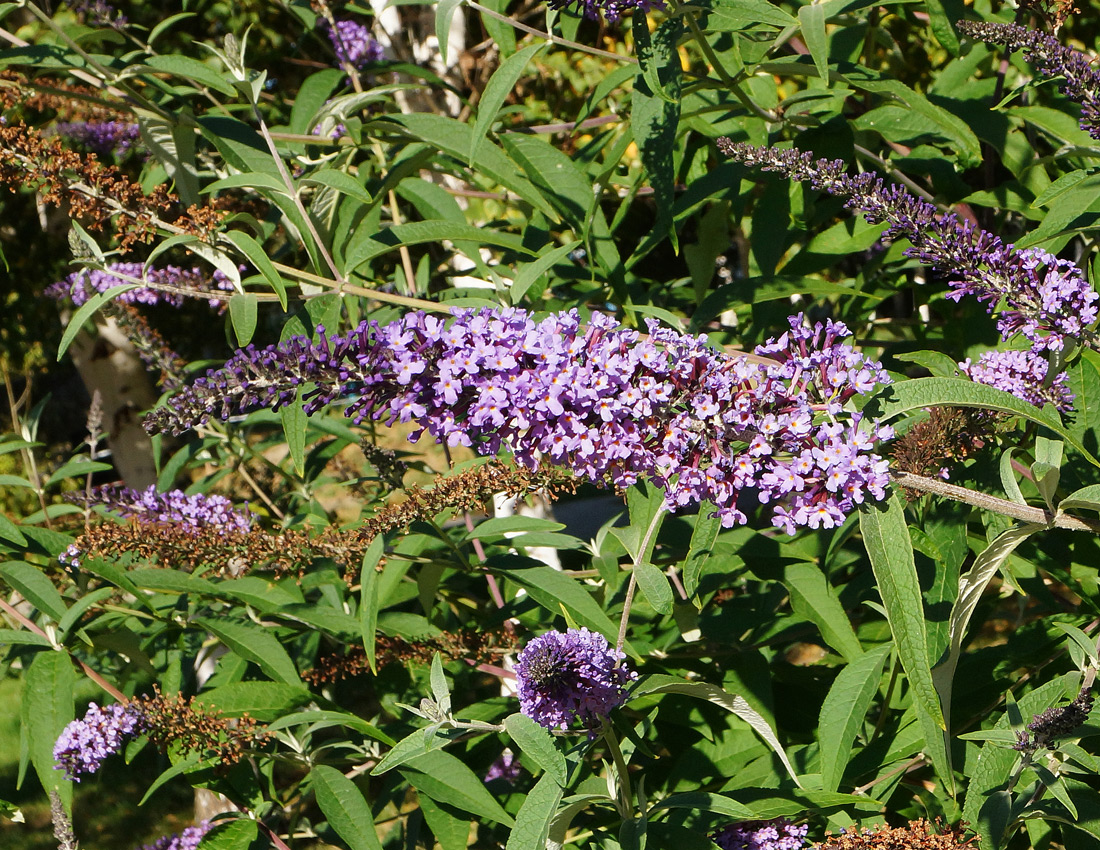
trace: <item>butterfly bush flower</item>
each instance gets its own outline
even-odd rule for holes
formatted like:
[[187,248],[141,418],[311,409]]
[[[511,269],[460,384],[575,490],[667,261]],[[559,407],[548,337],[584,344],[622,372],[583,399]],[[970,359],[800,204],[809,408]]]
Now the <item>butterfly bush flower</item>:
[[143,845],[140,850],[196,850],[205,834],[212,828],[210,822],[205,820],[197,824],[186,828],[178,834],[163,836],[152,843]]
[[[148,523],[166,523],[189,531],[195,534],[211,532],[217,534],[247,533],[251,528],[254,515],[250,511],[237,511],[229,499],[216,495],[197,494],[189,495],[178,489],[160,494],[153,485],[144,490],[113,486],[106,486],[94,491],[89,503],[103,506],[116,516]],[[70,545],[59,557],[59,562],[67,566],[78,567],[81,551],[76,545]],[[84,494],[78,493],[68,497],[73,501],[85,501]]]
[[805,825],[796,826],[783,818],[771,821],[749,821],[732,824],[713,836],[715,843],[723,850],[802,850],[807,844],[805,839],[809,828]]
[[1036,65],[1040,72],[1050,77],[1061,77],[1060,92],[1082,106],[1081,128],[1095,139],[1100,139],[1100,74],[1093,59],[1082,53],[1060,44],[1054,36],[1010,23],[991,23],[968,21],[959,21],[958,28],[964,34],[988,43],[1001,45],[1010,50],[1023,50],[1026,60]]
[[543,463],[565,467],[580,477],[624,488],[646,478],[663,487],[670,510],[710,500],[726,528],[748,520],[736,504],[741,490],[754,489],[762,501],[774,503],[773,524],[793,533],[795,526],[834,527],[864,498],[882,499],[888,482],[887,464],[871,451],[876,440],[892,437],[892,429],[865,421],[844,406],[852,399],[890,381],[880,366],[841,342],[851,333],[836,321],[805,327],[801,315],[790,318],[790,331],[758,347],[752,356],[718,353],[700,337],[681,334],[649,320],[647,338],[598,313],[585,325],[575,311],[554,314],[536,323],[523,309],[455,310],[451,322],[417,311],[385,326],[366,321],[345,336],[329,336],[320,327],[318,343],[300,336],[266,349],[247,348],[148,415],[146,428],[177,433],[209,419],[293,403],[304,385],[307,414],[340,400],[357,424],[367,419],[415,423],[414,442],[425,432],[441,443],[468,446],[487,456],[505,449],[530,470]]
[[518,655],[515,667],[517,690],[522,713],[548,729],[566,729],[577,723],[590,730],[598,728],[602,719],[626,700],[625,686],[638,676],[623,664],[624,653],[613,649],[603,635],[581,628],[564,632],[550,631],[531,640]]
[[[148,287],[139,287],[121,294],[116,299],[122,303],[151,305],[162,304],[178,307],[184,303],[186,295],[200,297],[211,291],[234,291],[233,282],[219,269],[210,274],[197,267],[188,269],[172,266],[145,270],[142,262],[110,263],[106,269],[84,269],[73,273],[46,288],[45,294],[59,300],[69,297],[76,306],[80,306],[97,293],[131,282],[117,275],[146,280],[153,284],[173,287],[181,292],[170,292]],[[220,301],[210,300],[211,307],[218,305]]]
[[975,364],[969,358],[959,364],[960,371],[973,381],[1005,391],[1040,408],[1049,403],[1054,405],[1060,412],[1067,413],[1072,410],[1074,397],[1068,386],[1068,375],[1064,372],[1059,373],[1047,384],[1048,361],[1041,352],[1017,350],[983,352]]
[[489,783],[495,780],[499,780],[510,785],[514,785],[520,777],[521,771],[521,766],[512,750],[506,748],[501,755],[490,765],[484,777],[484,782]]
[[148,724],[139,705],[131,704],[116,704],[102,708],[95,703],[91,703],[84,717],[68,724],[55,743],[53,754],[57,769],[65,771],[67,779],[78,782],[85,776],[97,772],[105,759],[122,751],[129,741],[146,730]]
[[998,326],[1004,339],[1019,332],[1040,348],[1060,351],[1073,339],[1095,344],[1097,339],[1089,326],[1096,322],[1098,296],[1076,266],[1037,249],[1020,250],[953,214],[940,214],[934,205],[912,195],[899,185],[890,185],[873,173],[847,175],[844,160],[813,160],[812,155],[795,150],[756,147],[722,138],[717,145],[728,156],[748,166],[775,172],[844,199],[848,208],[862,211],[869,222],[885,223],[884,239],[908,238],[912,244],[905,254],[952,276],[950,297],[956,299],[971,293],[984,303],[991,314],[999,306]]
[[665,0],[550,0],[549,5],[551,9],[562,9],[576,2],[577,8],[585,18],[598,21],[601,10],[608,21],[614,23],[619,21],[626,12],[637,11],[644,14],[654,9],[665,9]]
[[350,19],[341,19],[336,21],[335,28],[325,25],[339,65],[350,65],[358,69],[370,64],[381,62],[384,58],[384,47],[371,36],[369,27]]
[[116,121],[101,121],[97,122],[75,121],[73,122],[60,122],[54,125],[54,131],[70,143],[100,155],[112,155],[117,159],[122,158],[141,138],[138,124]]

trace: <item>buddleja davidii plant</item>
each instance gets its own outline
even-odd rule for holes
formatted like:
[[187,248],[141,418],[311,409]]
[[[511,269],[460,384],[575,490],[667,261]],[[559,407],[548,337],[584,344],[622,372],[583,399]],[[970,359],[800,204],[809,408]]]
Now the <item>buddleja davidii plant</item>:
[[[726,141],[721,144],[726,153],[750,164],[760,165],[842,197],[871,220],[887,222],[886,235],[906,237],[912,245],[908,252],[954,277],[952,298],[975,295],[999,313],[998,326],[1005,339],[1018,333],[1029,342],[1036,367],[1014,363],[1027,357],[1026,352],[1006,352],[1004,357],[983,358],[985,371],[969,374],[976,382],[1012,390],[1016,396],[1047,407],[1026,409],[1004,392],[991,393],[951,378],[910,380],[888,390],[887,408],[897,412],[931,403],[981,406],[1022,415],[1056,432],[1087,461],[1097,462],[1077,438],[1063,427],[1057,413],[1071,402],[1060,371],[1077,346],[1094,348],[1095,294],[1075,265],[1034,249],[1019,250],[950,215],[939,214],[932,206],[871,175],[847,176],[841,162],[814,161],[806,154],[754,148]],[[925,626],[904,613],[923,608],[912,559],[912,545],[900,503],[893,501],[885,512],[865,511],[861,519],[862,531],[924,729],[926,746],[944,782],[951,784],[950,743],[939,730],[950,730],[952,681],[968,623],[983,589],[1015,548],[1032,535],[1054,525],[1094,532],[1094,522],[1064,515],[1068,508],[1091,508],[1093,488],[1087,487],[1056,505],[1063,442],[1038,437],[1031,472],[1046,509],[1033,509],[1025,503],[1009,464],[1002,464],[1002,478],[1011,500],[994,499],[956,486],[918,480],[910,473],[895,473],[895,480],[1023,520],[993,541],[962,579],[950,618],[949,647],[938,665],[929,669]],[[1046,66],[1066,70],[1066,91],[1091,98],[1091,71],[1084,62],[1048,39],[995,29],[988,36],[1032,45]],[[1057,733],[1068,734],[1087,716],[1094,670],[1085,677],[1086,688],[1068,708],[1056,708],[1032,721],[1031,730],[1049,742]],[[967,806],[986,835],[1005,827],[1004,811],[976,811],[980,791],[971,788]],[[1025,735],[1017,743],[1024,755],[996,800],[1004,800],[1040,745]],[[1075,808],[1062,783],[1048,768],[1039,771],[1039,783],[1072,812]],[[1034,396],[1024,389],[1028,376]],[[1078,635],[1088,648],[1091,639]],[[991,838],[998,847],[1002,834]]]

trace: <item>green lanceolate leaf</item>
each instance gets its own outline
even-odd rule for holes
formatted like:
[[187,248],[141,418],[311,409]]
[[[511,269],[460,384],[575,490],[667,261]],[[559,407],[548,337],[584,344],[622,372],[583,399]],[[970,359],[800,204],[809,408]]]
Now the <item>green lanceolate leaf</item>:
[[532,760],[560,785],[565,786],[567,779],[567,763],[565,757],[555,743],[554,738],[548,730],[523,714],[515,713],[507,717],[504,722],[505,728],[523,754]]
[[381,850],[382,846],[375,828],[373,814],[369,805],[356,785],[342,773],[334,768],[324,765],[317,765],[310,772],[310,779],[319,807],[332,828],[352,850]]
[[272,679],[293,685],[302,684],[294,663],[287,652],[271,631],[255,625],[226,619],[197,618],[194,623],[215,635],[231,650],[239,656],[258,665]]
[[953,775],[944,737],[946,724],[931,674],[922,595],[916,570],[912,544],[902,504],[894,494],[887,502],[878,504],[865,503],[860,506],[860,527],[901,663],[912,689],[919,719],[925,732],[925,745],[942,780],[953,789]]
[[796,784],[801,788],[801,783],[782,746],[767,720],[748,704],[742,697],[731,694],[719,687],[705,682],[691,682],[666,675],[654,674],[642,678],[631,692],[632,698],[661,693],[676,693],[708,701],[723,708],[748,723],[765,742],[773,749]]
[[513,820],[487,789],[482,780],[457,758],[442,750],[433,750],[407,762],[401,767],[401,772],[410,783],[421,792],[440,802],[448,804],[469,813],[509,826],[513,825]]
[[784,582],[791,594],[791,603],[796,613],[817,625],[827,643],[851,662],[864,653],[844,609],[825,576],[815,564],[805,563],[794,563],[784,567]]
[[471,137],[471,147],[468,160],[472,166],[477,160],[478,150],[496,117],[499,110],[523,74],[530,60],[541,50],[546,47],[546,43],[531,45],[519,51],[500,64],[489,79],[478,102],[478,110]]
[[863,725],[868,710],[878,689],[884,662],[891,652],[888,645],[865,653],[844,668],[833,683],[822,705],[819,722],[819,738],[821,757],[822,791],[836,791],[840,783],[855,739]]
[[516,816],[515,824],[509,836],[506,846],[507,850],[546,850],[550,829],[563,795],[562,788],[548,772],[539,781],[526,797]]
[[890,385],[874,397],[864,409],[871,415],[890,419],[913,410],[938,406],[957,406],[993,410],[1020,416],[1048,428],[1061,437],[1091,463],[1100,467],[1100,462],[1061,422],[1057,415],[1048,408],[1041,410],[1009,393],[968,380],[947,378],[918,378]]
[[72,661],[66,651],[44,650],[35,654],[24,673],[22,699],[22,734],[26,736],[26,750],[44,789],[58,792],[67,810],[72,806],[72,783],[64,778],[64,772],[56,769],[53,753],[54,744],[68,723],[75,719],[73,690],[77,680]]

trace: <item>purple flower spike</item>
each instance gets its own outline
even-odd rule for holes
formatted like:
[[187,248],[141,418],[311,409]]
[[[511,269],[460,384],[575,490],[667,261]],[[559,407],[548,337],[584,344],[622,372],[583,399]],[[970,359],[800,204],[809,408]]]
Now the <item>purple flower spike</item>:
[[[91,503],[102,505],[118,516],[149,522],[175,523],[197,531],[209,530],[216,533],[231,532],[247,533],[251,528],[253,513],[234,510],[231,500],[221,496],[200,494],[188,495],[179,489],[159,494],[154,485],[142,491],[116,486],[105,486],[94,490]],[[82,494],[76,494],[74,500],[83,500]]]
[[1060,44],[1054,36],[1010,23],[991,23],[968,21],[959,21],[958,26],[960,32],[985,42],[1004,46],[1009,50],[1023,50],[1027,61],[1034,63],[1040,72],[1050,77],[1062,77],[1059,91],[1082,106],[1081,128],[1095,139],[1100,139],[1100,74],[1093,59],[1082,53]]
[[723,850],[802,850],[806,845],[807,825],[796,826],[783,818],[771,821],[749,821],[732,824],[713,836],[715,843]]
[[66,779],[79,782],[83,776],[96,773],[106,758],[120,752],[132,738],[142,733],[147,727],[146,720],[139,708],[131,704],[115,704],[102,709],[92,702],[85,716],[68,724],[58,738],[53,751],[57,769],[66,771]]
[[[205,293],[213,291],[234,291],[233,282],[219,269],[210,274],[197,267],[189,269],[173,266],[145,270],[142,262],[128,263],[111,263],[106,270],[84,269],[73,273],[46,288],[45,295],[60,300],[68,297],[78,307],[94,295],[129,282],[121,278],[119,274],[158,285],[170,286],[179,291],[171,292],[149,287],[140,287],[121,294],[117,300],[123,303],[153,305],[162,303],[177,307],[183,304],[186,296],[201,298]],[[210,300],[211,307],[218,305],[220,301]]]
[[371,36],[369,27],[350,19],[336,20],[335,29],[328,27],[328,35],[335,51],[338,64],[342,66],[348,64],[358,69],[370,64],[381,62],[384,58],[384,47]]
[[120,160],[140,139],[139,124],[116,121],[90,122],[77,121],[75,122],[60,122],[54,125],[54,131],[72,144],[102,156],[111,155]]
[[636,673],[627,669],[622,662],[624,653],[614,651],[602,635],[582,628],[569,630],[565,633],[550,631],[531,640],[519,654],[515,667],[517,689],[522,713],[548,729],[558,728],[565,729],[578,722],[590,731],[598,728],[600,721],[626,700],[625,685],[637,677]]
[[201,823],[185,828],[180,834],[165,836],[158,839],[151,844],[143,845],[141,850],[196,850],[205,834],[211,829],[210,821],[202,821]]
[[847,207],[862,211],[868,221],[887,223],[882,238],[893,239],[903,237],[913,242],[905,254],[950,275],[954,291],[947,296],[956,300],[967,294],[975,295],[992,312],[1000,304],[998,326],[1004,338],[1020,332],[1037,347],[1059,351],[1072,339],[1097,344],[1097,337],[1091,326],[1098,317],[1097,301],[1100,297],[1091,289],[1079,267],[1038,249],[1017,249],[954,214],[940,214],[934,205],[912,195],[899,185],[890,185],[872,173],[848,175],[843,160],[817,160],[803,151],[756,147],[725,138],[717,142],[724,154],[746,165],[778,173],[844,199]]
[[959,364],[960,370],[973,381],[1005,391],[1040,408],[1047,404],[1052,404],[1062,413],[1070,412],[1073,406],[1074,396],[1068,386],[1068,374],[1062,371],[1047,385],[1048,360],[1041,352],[1017,350],[983,352],[976,364],[969,359]]
[[624,488],[647,479],[664,489],[670,510],[710,500],[726,528],[748,520],[737,501],[742,490],[755,489],[761,501],[773,504],[773,523],[793,534],[796,526],[832,528],[865,499],[883,499],[888,482],[887,463],[871,452],[876,440],[892,437],[892,429],[865,421],[845,405],[890,381],[880,366],[841,342],[851,334],[841,322],[804,326],[802,315],[791,317],[789,332],[757,348],[755,355],[728,354],[710,349],[704,338],[681,334],[650,320],[648,338],[598,313],[585,326],[575,311],[551,315],[536,323],[523,309],[455,310],[452,323],[418,311],[386,326],[365,322],[345,336],[296,337],[266,349],[247,348],[148,415],[144,423],[150,431],[181,431],[216,415],[223,418],[262,407],[277,409],[293,402],[304,385],[307,414],[338,401],[347,401],[345,414],[353,419],[413,422],[438,442],[469,446],[485,456],[505,450],[530,469],[544,462],[565,467],[588,480]]

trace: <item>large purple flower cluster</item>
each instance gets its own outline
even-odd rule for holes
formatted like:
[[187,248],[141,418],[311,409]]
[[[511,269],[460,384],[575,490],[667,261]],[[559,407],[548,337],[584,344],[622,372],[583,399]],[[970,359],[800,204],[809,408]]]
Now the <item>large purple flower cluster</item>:
[[321,328],[317,344],[298,336],[268,349],[246,349],[147,416],[148,430],[180,432],[215,415],[225,418],[252,409],[290,405],[304,385],[307,413],[342,399],[349,417],[414,423],[438,441],[492,455],[505,448],[530,469],[547,461],[594,481],[625,487],[647,478],[664,488],[670,509],[711,500],[725,527],[748,521],[736,501],[743,490],[755,490],[762,501],[775,503],[773,523],[793,533],[795,526],[833,527],[864,498],[883,499],[888,465],[871,452],[875,440],[892,437],[892,429],[865,422],[844,407],[849,400],[890,381],[880,366],[840,342],[850,333],[840,322],[805,328],[801,314],[790,319],[791,330],[748,355],[724,354],[708,347],[703,338],[681,334],[650,321],[648,338],[598,314],[585,325],[575,311],[552,315],[536,323],[523,309],[456,310],[450,323],[418,311],[386,326],[367,321],[345,336],[328,337]]
[[150,844],[143,845],[141,850],[197,850],[202,839],[211,828],[210,822],[205,820],[197,824],[186,828],[178,834],[163,836]]
[[637,11],[644,14],[654,9],[663,9],[667,6],[663,0],[550,0],[548,5],[553,9],[562,9],[575,2],[584,17],[593,20],[598,20],[601,10],[609,22],[618,22],[626,12]]
[[773,171],[844,199],[848,208],[861,210],[868,221],[886,223],[884,239],[908,238],[912,244],[905,254],[951,275],[952,299],[971,293],[986,303],[991,313],[999,305],[1001,334],[1022,333],[1039,349],[1061,350],[1069,339],[1095,341],[1090,325],[1097,319],[1097,296],[1076,266],[1037,249],[1020,250],[953,214],[940,214],[934,205],[914,196],[898,185],[887,185],[882,178],[872,173],[849,175],[843,160],[813,159],[812,155],[795,150],[757,147],[723,138],[717,144],[731,158],[766,171]]
[[366,65],[381,62],[384,58],[384,50],[381,44],[371,36],[369,27],[350,19],[341,19],[336,21],[335,28],[327,26],[328,35],[336,55],[338,64],[342,66],[346,64],[356,68],[362,68]]
[[1072,411],[1074,396],[1068,386],[1068,375],[1064,372],[1059,373],[1047,384],[1048,360],[1040,353],[1027,350],[984,351],[976,364],[969,359],[959,363],[960,370],[972,380],[1010,393],[1021,399],[1041,408],[1049,402],[1062,412]]
[[[171,287],[172,291],[149,287],[139,287],[121,294],[117,300],[124,303],[153,305],[162,303],[177,307],[182,305],[187,297],[200,297],[212,291],[233,291],[233,284],[220,269],[209,274],[199,268],[186,269],[176,266],[145,269],[141,262],[111,263],[106,270],[86,269],[75,272],[46,288],[45,294],[59,300],[69,297],[78,307],[94,295],[129,282],[118,275],[145,280],[157,286]],[[211,307],[221,302],[211,299]]]
[[129,741],[147,729],[147,723],[141,709],[132,704],[115,704],[102,709],[95,703],[91,703],[84,717],[68,724],[55,743],[53,753],[57,769],[66,771],[66,779],[79,782],[83,776],[95,773],[107,757],[120,753]]
[[624,653],[614,650],[603,635],[581,628],[564,632],[550,631],[531,640],[518,655],[515,667],[517,692],[522,713],[546,728],[566,729],[577,723],[590,730],[597,728],[604,717],[626,700],[625,686],[638,676],[623,664]]
[[1063,45],[1052,35],[1010,23],[992,23],[969,21],[958,21],[959,32],[989,43],[1003,45],[1009,50],[1024,50],[1027,61],[1033,62],[1042,73],[1050,77],[1061,77],[1060,92],[1080,104],[1082,108],[1081,128],[1095,139],[1100,139],[1100,74],[1093,58]]
[[75,121],[73,122],[60,122],[54,125],[54,132],[74,145],[103,156],[112,155],[117,159],[122,158],[141,138],[138,124],[115,121],[103,121],[97,122]]
[[784,819],[769,821],[749,821],[732,824],[713,836],[715,843],[723,850],[802,850],[806,845],[807,825],[795,825]]

